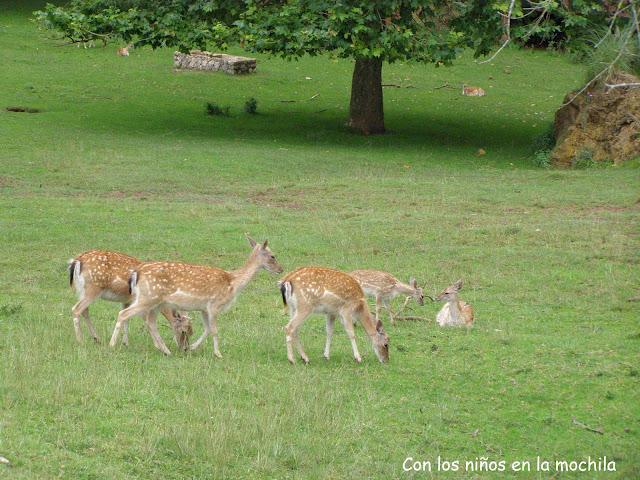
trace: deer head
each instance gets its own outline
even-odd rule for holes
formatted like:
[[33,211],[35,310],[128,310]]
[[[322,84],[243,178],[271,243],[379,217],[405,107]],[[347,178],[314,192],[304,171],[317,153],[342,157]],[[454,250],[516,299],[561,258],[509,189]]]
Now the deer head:
[[376,333],[372,340],[373,340],[374,351],[380,362],[385,363],[388,361],[389,357],[389,338],[385,332],[381,321],[379,319],[375,325]]
[[278,274],[283,272],[283,268],[277,261],[271,250],[268,247],[268,239],[261,243],[255,241],[246,233],[247,240],[253,249],[253,254],[259,266],[271,273]]
[[442,291],[436,298],[436,300],[441,301],[447,301],[456,300],[458,292],[462,289],[463,281],[460,279]]
[[412,296],[418,305],[424,305],[424,296],[425,298],[424,292],[422,287],[418,286],[416,279],[412,276],[409,281],[409,285],[414,289],[414,294],[413,292]]

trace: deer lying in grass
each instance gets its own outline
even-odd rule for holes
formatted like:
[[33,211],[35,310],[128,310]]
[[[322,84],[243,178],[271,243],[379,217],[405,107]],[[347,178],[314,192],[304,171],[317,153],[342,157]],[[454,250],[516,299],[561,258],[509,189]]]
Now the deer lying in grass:
[[381,321],[373,322],[361,287],[353,277],[341,271],[326,268],[312,267],[302,267],[288,274],[279,283],[284,303],[289,306],[290,320],[285,328],[288,361],[295,364],[292,343],[294,343],[300,356],[306,364],[309,360],[302,347],[298,334],[298,329],[308,316],[314,313],[326,314],[326,342],[323,356],[328,360],[335,319],[338,315],[351,343],[355,360],[361,362],[356,342],[352,319],[359,320],[372,341],[374,350],[380,362],[387,362],[389,357],[388,346],[388,337],[385,332]]
[[132,48],[133,48],[133,44],[129,44],[124,47],[118,48],[117,51],[117,55],[120,56],[129,56],[129,49]]
[[447,302],[438,313],[436,319],[437,323],[441,326],[456,326],[465,325],[471,327],[474,320],[474,315],[472,306],[458,299],[458,293],[462,288],[463,284],[462,280],[458,280],[453,284],[449,286],[436,297],[436,300]]
[[395,324],[395,319],[389,305],[389,301],[401,294],[413,297],[418,305],[424,305],[424,296],[423,289],[419,287],[414,277],[410,278],[409,283],[405,284],[387,272],[374,270],[356,270],[349,273],[360,285],[366,295],[374,298],[376,303],[375,316],[376,321],[379,320],[380,309],[383,307],[387,310],[392,324]]
[[150,262],[138,266],[129,279],[129,285],[135,299],[131,305],[120,312],[110,343],[111,348],[115,346],[123,324],[134,315],[143,314],[156,347],[167,355],[171,354],[157,331],[156,319],[158,309],[169,305],[184,311],[202,311],[204,331],[198,340],[191,345],[191,350],[198,348],[210,333],[213,337],[213,348],[215,357],[221,357],[218,342],[217,316],[227,310],[256,273],[262,268],[274,273],[281,273],[282,269],[269,248],[266,240],[262,243],[257,243],[247,235],[252,251],[248,259],[242,267],[232,272],[213,267],[174,262]]
[[[75,333],[78,342],[82,342],[82,332],[80,326],[80,315],[84,318],[91,335],[95,341],[100,341],[89,315],[89,306],[99,298],[110,301],[122,303],[124,309],[131,303],[132,299],[127,282],[130,275],[143,262],[135,258],[121,253],[101,250],[92,250],[83,253],[68,262],[70,286],[74,287],[78,295],[79,300],[72,309]],[[166,317],[172,328],[176,342],[179,348],[186,349],[192,330],[190,319],[167,307],[162,310],[162,314]],[[123,344],[128,344],[128,321],[124,325]]]

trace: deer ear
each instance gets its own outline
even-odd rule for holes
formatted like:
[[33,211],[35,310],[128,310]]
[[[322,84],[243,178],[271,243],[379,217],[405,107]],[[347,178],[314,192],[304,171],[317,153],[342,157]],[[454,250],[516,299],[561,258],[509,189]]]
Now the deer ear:
[[409,283],[413,288],[417,288],[417,282],[415,278],[413,277],[411,277],[409,281]]
[[378,319],[376,324],[376,328],[377,332],[382,332],[383,330],[383,325],[380,319]]
[[461,290],[463,286],[463,282],[461,278],[454,283],[455,290]]
[[268,245],[268,240],[265,240],[262,245],[262,247],[266,249]]
[[245,235],[249,243],[252,248],[256,246],[256,241],[251,238],[248,233],[245,233]]

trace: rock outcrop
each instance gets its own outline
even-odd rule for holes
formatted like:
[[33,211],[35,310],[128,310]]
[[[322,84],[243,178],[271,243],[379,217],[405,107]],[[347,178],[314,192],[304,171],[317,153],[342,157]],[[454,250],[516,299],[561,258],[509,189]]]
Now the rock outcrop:
[[[556,113],[554,125],[556,144],[551,157],[552,163],[559,166],[573,166],[577,156],[586,151],[593,161],[610,161],[617,163],[640,156],[640,88],[624,87],[610,89],[603,83],[586,90],[578,95],[572,102],[560,108]],[[626,74],[617,74],[605,82],[609,84],[634,83],[640,82],[639,78]],[[574,97],[575,91],[565,97],[564,104]]]

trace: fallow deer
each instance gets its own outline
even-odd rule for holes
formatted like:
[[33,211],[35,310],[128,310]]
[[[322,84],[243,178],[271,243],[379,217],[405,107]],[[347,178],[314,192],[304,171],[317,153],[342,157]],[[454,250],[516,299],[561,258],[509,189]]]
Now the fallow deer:
[[[70,260],[68,264],[70,286],[75,287],[79,300],[72,309],[75,333],[78,342],[82,342],[82,333],[80,325],[80,316],[84,318],[91,335],[95,341],[99,341],[97,333],[89,315],[89,306],[96,300],[100,298],[110,301],[122,303],[125,309],[132,301],[127,282],[130,274],[143,262],[137,258],[117,252],[100,250],[92,250],[83,253]],[[192,331],[190,319],[169,308],[164,308],[162,312],[169,322],[172,328],[176,342],[181,349],[185,349]],[[128,322],[124,324],[123,344],[128,344]]]
[[373,322],[362,289],[356,280],[348,274],[334,269],[315,267],[302,267],[286,275],[279,283],[284,303],[289,306],[290,320],[285,328],[288,362],[295,364],[292,343],[295,343],[298,353],[304,362],[308,364],[309,360],[304,351],[298,335],[298,329],[308,316],[314,313],[326,314],[326,340],[324,352],[325,360],[329,358],[335,318],[339,316],[350,340],[355,360],[361,363],[361,358],[356,344],[352,318],[359,320],[371,340],[377,357],[383,363],[388,361],[388,337],[385,332],[381,321]]
[[462,289],[463,283],[461,279],[454,283],[442,291],[435,300],[447,302],[438,313],[436,319],[437,323],[441,326],[456,326],[465,325],[471,327],[474,320],[474,315],[472,306],[458,299],[458,292]]
[[129,49],[132,48],[133,48],[133,44],[129,44],[124,47],[118,48],[117,51],[117,55],[120,56],[129,56]]
[[486,94],[485,90],[480,87],[470,86],[463,85],[462,90],[462,95],[467,96],[485,96]]
[[168,356],[170,353],[158,333],[156,322],[157,311],[164,306],[170,306],[185,311],[202,311],[204,332],[190,347],[192,351],[200,346],[210,333],[213,338],[213,348],[215,357],[221,357],[218,342],[217,316],[227,310],[244,288],[259,270],[263,268],[272,273],[279,273],[283,271],[268,246],[268,242],[258,243],[247,236],[253,251],[243,266],[233,271],[227,271],[214,267],[175,262],[150,262],[138,266],[129,279],[129,285],[135,299],[131,305],[120,312],[110,343],[111,348],[115,346],[123,324],[134,315],[143,314],[156,347]]
[[374,298],[376,302],[375,317],[376,321],[379,320],[379,313],[382,306],[387,310],[392,324],[396,322],[388,302],[397,296],[402,294],[413,297],[418,305],[424,305],[424,293],[422,288],[418,286],[416,279],[411,277],[408,284],[402,282],[387,272],[374,270],[356,270],[349,273],[360,285],[366,295]]

